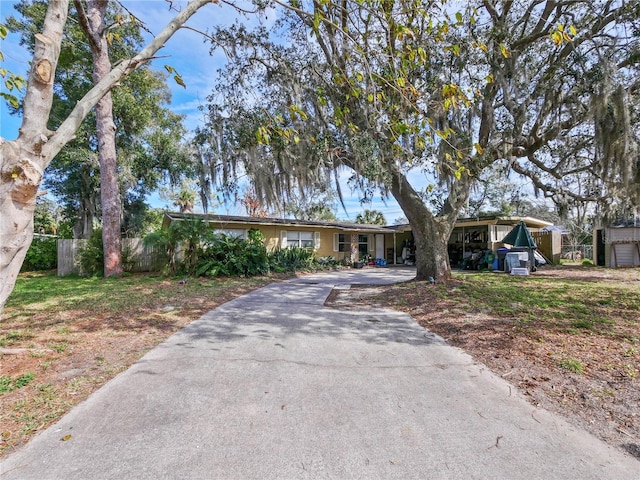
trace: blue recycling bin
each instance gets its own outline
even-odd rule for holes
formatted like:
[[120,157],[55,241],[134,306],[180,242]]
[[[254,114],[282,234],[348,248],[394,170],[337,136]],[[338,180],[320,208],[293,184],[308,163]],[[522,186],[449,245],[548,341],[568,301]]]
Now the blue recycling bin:
[[494,270],[505,271],[505,262],[506,254],[511,250],[508,248],[500,248],[498,249],[497,250],[497,255],[496,259],[498,262],[497,268],[494,267]]

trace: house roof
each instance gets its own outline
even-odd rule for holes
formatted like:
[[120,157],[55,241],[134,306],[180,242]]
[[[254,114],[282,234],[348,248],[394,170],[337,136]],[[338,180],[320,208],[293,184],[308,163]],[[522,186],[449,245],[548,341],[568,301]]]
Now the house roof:
[[[530,228],[542,228],[552,226],[552,223],[539,219],[531,217],[494,216],[487,216],[483,217],[463,218],[456,220],[455,227],[472,227],[494,225],[503,225],[514,226],[518,224],[518,222],[522,221]],[[387,228],[393,228],[399,231],[410,231],[411,229],[410,224],[403,224],[389,227]]]
[[494,225],[517,225],[521,220],[525,223],[527,227],[537,228],[541,228],[553,225],[553,223],[531,217],[500,216],[488,216],[486,217],[466,218],[458,219],[456,223],[456,227],[467,226],[474,226],[479,224]]
[[636,228],[640,227],[640,218],[634,218],[636,219],[619,220],[616,222],[609,225],[609,228]]
[[186,213],[166,212],[163,227],[174,221],[178,221],[186,219],[197,218],[210,223],[219,225],[236,224],[241,224],[249,226],[254,225],[268,225],[294,227],[304,227],[327,228],[348,231],[356,231],[371,233],[390,233],[390,228],[378,225],[364,224],[341,222],[311,221],[304,220],[281,218],[236,216],[212,214]]
[[[408,232],[412,229],[409,224],[385,226],[334,221],[314,221],[280,218],[239,216],[211,214],[166,212],[163,226],[167,226],[170,222],[193,218],[198,218],[210,223],[222,226],[232,224],[252,225],[298,227],[309,227],[335,229],[352,232],[356,231],[368,233],[395,233]],[[484,217],[458,219],[454,227],[462,227],[492,225],[509,225],[514,226],[522,221],[530,228],[541,228],[551,226],[553,223],[531,217],[488,216]]]

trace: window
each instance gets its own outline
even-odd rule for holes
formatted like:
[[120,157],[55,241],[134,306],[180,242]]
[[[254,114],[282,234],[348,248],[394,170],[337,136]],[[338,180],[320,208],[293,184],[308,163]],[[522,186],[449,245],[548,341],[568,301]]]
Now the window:
[[369,253],[368,240],[369,239],[368,235],[364,235],[360,234],[359,236],[358,234],[358,249],[360,258],[366,257]]
[[292,247],[315,249],[319,248],[320,239],[319,232],[289,231],[281,231],[281,244],[282,248],[294,248]]
[[[334,251],[341,252],[351,252],[351,234],[334,234]],[[358,234],[358,251],[360,257],[366,257],[369,253],[369,236],[365,234]]]
[[242,239],[246,239],[247,237],[246,230],[244,229],[215,229],[215,234],[218,235],[224,235],[228,237],[238,238]]
[[351,252],[351,234],[334,234],[334,251],[343,252]]

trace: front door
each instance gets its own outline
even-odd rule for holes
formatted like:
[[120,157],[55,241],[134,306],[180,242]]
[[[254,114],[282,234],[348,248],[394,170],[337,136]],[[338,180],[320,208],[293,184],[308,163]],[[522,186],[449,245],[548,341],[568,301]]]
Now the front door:
[[375,237],[375,253],[376,251],[375,258],[378,259],[385,259],[384,240],[384,234],[376,234]]

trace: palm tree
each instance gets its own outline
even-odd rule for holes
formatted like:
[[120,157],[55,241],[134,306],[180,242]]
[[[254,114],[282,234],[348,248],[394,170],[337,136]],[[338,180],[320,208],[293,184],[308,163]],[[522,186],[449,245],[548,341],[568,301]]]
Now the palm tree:
[[387,223],[384,217],[383,213],[376,210],[364,210],[363,214],[358,214],[354,223],[365,224],[386,225]]
[[180,213],[193,213],[193,208],[195,203],[196,193],[190,190],[182,189],[178,194],[174,200],[173,205],[179,208]]

